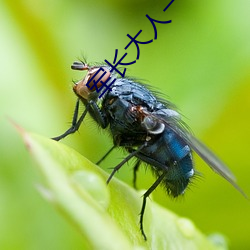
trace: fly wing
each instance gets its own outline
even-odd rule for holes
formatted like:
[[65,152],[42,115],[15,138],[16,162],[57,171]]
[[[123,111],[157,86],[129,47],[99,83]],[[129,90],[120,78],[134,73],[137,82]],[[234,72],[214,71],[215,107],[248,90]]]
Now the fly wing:
[[209,149],[189,132],[185,125],[177,115],[170,115],[171,113],[170,111],[166,109],[167,110],[162,110],[159,112],[154,112],[153,116],[158,118],[160,123],[161,122],[166,125],[165,126],[170,128],[172,130],[194,150],[211,168],[213,170],[220,175],[235,187],[241,194],[247,198],[248,198],[241,188],[237,185],[235,176],[233,174],[225,164]]
[[220,175],[235,187],[241,194],[247,198],[248,198],[241,188],[237,185],[235,176],[233,174],[225,164],[209,149],[201,142],[187,131],[186,129],[181,126],[176,125],[172,126],[170,125],[171,129],[179,135],[196,153],[210,166],[212,170],[213,170]]
[[191,148],[208,164],[212,169],[223,177],[235,186],[236,179],[234,175],[226,165],[209,149],[201,142],[196,138],[190,134],[188,134],[184,138]]

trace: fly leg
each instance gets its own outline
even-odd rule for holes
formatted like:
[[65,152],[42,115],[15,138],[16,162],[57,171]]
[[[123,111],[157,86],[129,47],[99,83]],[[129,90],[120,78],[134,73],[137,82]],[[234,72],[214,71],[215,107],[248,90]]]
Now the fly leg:
[[114,146],[116,145],[112,146],[111,150],[110,148],[109,151],[95,164],[98,165],[111,153],[116,146]]
[[78,121],[77,122],[78,117],[79,107],[79,98],[76,103],[71,127],[64,133],[62,135],[52,138],[54,140],[58,141],[75,132],[78,130],[82,122],[88,111],[88,105],[80,117]]
[[136,186],[137,172],[141,163],[141,161],[139,160],[137,160],[135,165],[133,169],[133,186],[136,190],[137,189]]
[[116,172],[127,162],[139,152],[148,144],[146,143],[144,143],[144,144],[140,146],[137,150],[135,150],[132,152],[121,162],[114,168],[107,181],[107,185],[108,184]]
[[144,238],[144,240],[147,240],[146,234],[145,234],[143,226],[143,219],[146,205],[146,201],[147,197],[151,194],[162,181],[166,174],[166,172],[163,172],[163,174],[161,174],[149,189],[144,193],[143,197],[143,201],[141,210],[140,215],[140,229],[142,234]]
[[102,113],[97,104],[93,101],[88,102],[84,111],[81,115],[79,119],[78,118],[79,108],[80,100],[78,99],[76,103],[71,127],[64,133],[61,135],[57,137],[51,138],[54,140],[58,141],[62,139],[70,134],[75,133],[79,128],[87,113],[89,112],[92,116],[102,128],[105,128],[107,125],[106,116]]
[[100,109],[96,102],[95,102],[92,100],[91,99],[88,103],[88,110],[93,119],[100,125],[103,129],[107,127],[108,124],[106,116]]

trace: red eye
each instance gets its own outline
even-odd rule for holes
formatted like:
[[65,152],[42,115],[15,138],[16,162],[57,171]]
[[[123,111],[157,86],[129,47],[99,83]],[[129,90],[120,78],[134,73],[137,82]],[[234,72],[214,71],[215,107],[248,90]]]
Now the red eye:
[[102,86],[102,82],[106,82],[110,76],[111,73],[105,68],[101,68],[103,67],[99,68],[90,69],[87,76],[87,86],[90,90],[92,92],[96,90],[96,88],[100,88]]
[[89,67],[88,65],[81,62],[74,62],[71,67],[72,69],[77,70],[88,70],[88,72],[86,76],[73,87],[73,89],[77,96],[78,96],[86,100],[88,100],[89,94],[99,89],[109,78],[111,74],[106,67]]

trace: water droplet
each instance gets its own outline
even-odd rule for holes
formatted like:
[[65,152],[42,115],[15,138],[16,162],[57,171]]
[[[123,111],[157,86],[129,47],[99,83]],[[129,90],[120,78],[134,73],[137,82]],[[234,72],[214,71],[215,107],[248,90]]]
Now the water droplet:
[[110,197],[106,182],[101,177],[96,174],[89,171],[78,170],[80,171],[75,171],[72,175],[73,180],[77,185],[77,186],[81,192],[87,192],[94,200],[98,202],[98,204],[105,208],[107,208],[109,204],[110,200]]
[[184,235],[185,236],[189,238],[190,238],[194,237],[195,233],[195,227],[193,223],[189,219],[185,218],[179,218],[177,221],[177,226],[178,224],[179,228]]

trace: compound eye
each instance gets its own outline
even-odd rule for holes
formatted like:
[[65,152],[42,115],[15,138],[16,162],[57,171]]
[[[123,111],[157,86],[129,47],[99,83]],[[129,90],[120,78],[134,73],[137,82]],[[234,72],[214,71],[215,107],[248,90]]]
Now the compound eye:
[[157,120],[153,117],[148,116],[146,117],[145,117],[142,123],[149,133],[154,134],[159,134],[163,132],[165,128],[165,125]]
[[93,68],[89,70],[87,77],[87,85],[90,89],[90,90],[94,91],[96,87],[99,88],[102,86],[102,83],[107,81],[111,74],[106,68],[102,68],[103,67],[99,68]]

